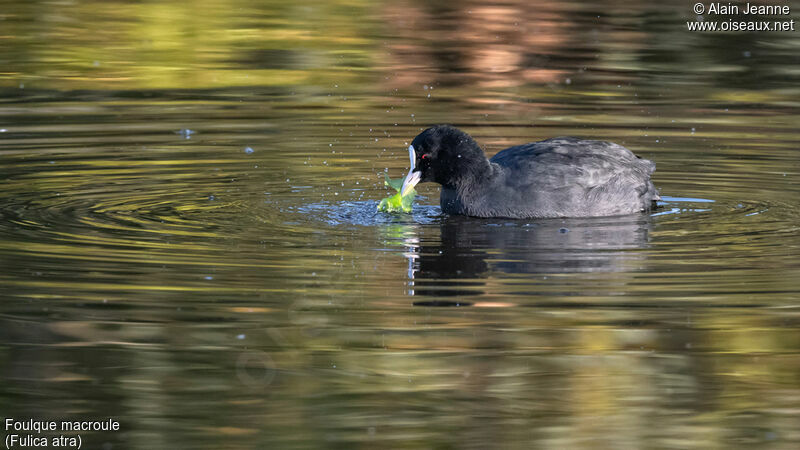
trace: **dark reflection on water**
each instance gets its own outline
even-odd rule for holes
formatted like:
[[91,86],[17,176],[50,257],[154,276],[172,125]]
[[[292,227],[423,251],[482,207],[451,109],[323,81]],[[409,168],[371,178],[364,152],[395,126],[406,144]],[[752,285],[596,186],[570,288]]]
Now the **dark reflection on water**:
[[544,220],[536,222],[479,219],[454,217],[443,220],[440,227],[441,242],[419,246],[414,254],[413,275],[414,295],[476,295],[485,293],[481,288],[485,284],[473,280],[500,273],[536,275],[544,274],[626,270],[623,261],[633,256],[620,250],[642,248],[647,245],[647,233],[650,225],[648,215],[607,219],[588,219]]
[[[87,448],[190,448],[797,448],[800,443],[800,263],[798,39],[796,33],[689,33],[685,21],[697,19],[685,2],[622,4],[610,2],[286,2],[200,0],[192,2],[6,1],[0,18],[0,415],[20,419],[118,419],[119,433],[85,433]],[[440,213],[437,188],[423,185],[411,215],[377,213],[385,171],[394,178],[405,172],[407,143],[428,123],[452,122],[473,134],[490,155],[512,144],[560,135],[613,140],[658,163],[654,181],[665,201],[653,214],[616,218],[525,221],[450,217]]]
[[[501,253],[492,257],[502,260],[492,269],[508,273],[589,272],[597,270],[613,270],[613,255],[609,250],[644,248],[647,242],[648,216],[639,217],[616,217],[612,219],[602,219],[582,220],[570,219],[524,223],[505,222],[501,223],[479,223],[456,219],[446,222],[441,229],[443,249],[457,251],[440,259],[451,261],[453,265],[447,265],[451,271],[461,272],[457,250],[484,249],[496,249]],[[446,277],[447,271],[436,271],[434,262],[431,266],[435,277]],[[467,270],[466,276],[476,276],[479,272]],[[594,261],[591,256],[597,256],[600,260]],[[522,257],[518,262],[516,256]]]

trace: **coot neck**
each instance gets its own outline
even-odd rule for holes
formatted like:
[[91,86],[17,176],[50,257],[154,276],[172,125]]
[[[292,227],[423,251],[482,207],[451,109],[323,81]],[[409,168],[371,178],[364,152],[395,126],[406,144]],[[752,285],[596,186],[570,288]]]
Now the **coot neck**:
[[492,166],[483,151],[474,140],[471,139],[467,142],[463,142],[456,154],[447,182],[441,184],[444,186],[454,190],[462,196],[468,196],[475,192],[479,192],[481,188],[491,181],[493,174]]

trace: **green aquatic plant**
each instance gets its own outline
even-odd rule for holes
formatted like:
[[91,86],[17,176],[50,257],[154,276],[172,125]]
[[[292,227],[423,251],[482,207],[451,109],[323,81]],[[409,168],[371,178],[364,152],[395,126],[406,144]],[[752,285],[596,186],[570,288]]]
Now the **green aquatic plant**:
[[398,191],[395,195],[382,199],[377,208],[379,211],[392,213],[400,212],[411,213],[413,201],[416,195],[415,189],[411,188],[403,196],[402,190],[404,178],[392,179],[387,175],[385,175],[385,185],[390,187]]
[[394,189],[398,192],[390,197],[383,199],[377,207],[378,211],[394,213],[399,212],[411,213],[413,201],[416,195],[414,187],[420,180],[421,176],[421,172],[415,170],[416,154],[413,146],[409,146],[409,150],[410,168],[406,178],[392,179],[385,173],[385,185]]

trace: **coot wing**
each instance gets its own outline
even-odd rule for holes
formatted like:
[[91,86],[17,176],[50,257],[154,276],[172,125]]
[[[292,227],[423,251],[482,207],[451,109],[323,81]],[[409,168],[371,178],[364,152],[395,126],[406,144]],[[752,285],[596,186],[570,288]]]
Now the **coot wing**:
[[487,204],[500,204],[511,205],[508,209],[520,211],[520,215],[537,216],[590,216],[627,214],[649,208],[651,202],[658,197],[649,177],[655,169],[655,163],[639,158],[626,148],[610,142],[586,140],[569,137],[559,137],[509,148],[497,153],[490,161],[498,165],[504,174],[502,186],[496,185],[494,193],[487,198]]
[[558,137],[508,148],[497,153],[490,161],[504,168],[507,174],[506,182],[520,187],[529,185],[538,189],[553,190],[578,186],[588,189],[599,186],[605,185],[619,177],[639,179],[646,182],[656,165],[650,161],[641,159],[624,147],[610,142],[578,139],[573,137]]

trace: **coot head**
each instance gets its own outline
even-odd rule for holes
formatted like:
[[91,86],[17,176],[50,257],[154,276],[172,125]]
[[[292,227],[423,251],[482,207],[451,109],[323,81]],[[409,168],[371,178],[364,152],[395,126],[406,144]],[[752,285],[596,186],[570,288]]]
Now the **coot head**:
[[488,162],[483,151],[473,139],[466,133],[454,127],[447,125],[438,125],[427,129],[414,138],[409,148],[411,167],[409,172],[404,181],[402,192],[406,193],[417,184],[421,182],[435,182],[448,187],[453,187],[471,177],[478,176],[488,166]]

